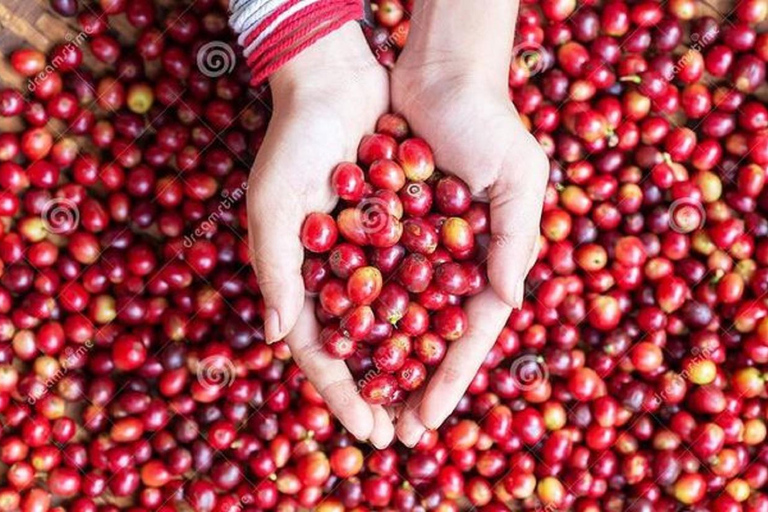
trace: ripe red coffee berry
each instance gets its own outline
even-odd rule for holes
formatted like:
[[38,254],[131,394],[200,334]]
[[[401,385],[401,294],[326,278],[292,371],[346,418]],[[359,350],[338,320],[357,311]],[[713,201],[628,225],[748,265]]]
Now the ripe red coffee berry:
[[315,212],[308,215],[303,224],[301,232],[301,239],[302,243],[307,250],[316,253],[321,253],[329,251],[335,243],[338,237],[338,230],[334,219],[329,215]]
[[412,345],[409,337],[401,333],[396,333],[379,344],[374,351],[372,359],[374,364],[379,370],[390,373],[398,371],[402,367],[411,351]]
[[353,272],[366,264],[366,257],[364,251],[358,246],[348,243],[340,243],[331,250],[328,261],[329,266],[332,272],[338,277],[344,279],[348,279]]
[[443,224],[440,231],[440,238],[443,246],[456,257],[462,257],[468,254],[474,247],[474,235],[471,227],[468,222],[459,217],[449,217]]
[[461,307],[457,306],[447,306],[435,314],[433,320],[433,327],[436,334],[449,341],[453,341],[461,337],[465,333],[468,326],[468,322],[467,315]]
[[437,207],[441,213],[451,216],[461,216],[468,210],[471,204],[471,194],[467,185],[459,179],[451,176],[447,176],[439,180],[435,188],[435,200]]
[[426,379],[427,375],[426,369],[423,363],[413,358],[408,358],[397,372],[397,381],[399,386],[406,391],[412,391],[422,386]]
[[375,317],[372,309],[368,306],[358,306],[353,308],[342,317],[340,325],[341,332],[346,336],[356,341],[363,341],[373,329],[375,321]]
[[371,185],[379,189],[390,190],[394,192],[400,191],[406,183],[405,173],[398,163],[392,160],[385,159],[379,160],[372,163],[368,171],[368,175]]
[[23,48],[13,52],[10,57],[10,64],[16,72],[25,77],[31,77],[39,74],[44,70],[46,63],[46,57],[40,52],[30,48]]
[[393,159],[397,150],[397,142],[391,136],[384,134],[373,134],[371,135],[366,135],[362,140],[358,149],[358,158],[361,163],[366,166],[370,166],[374,161],[386,159]]
[[395,377],[389,374],[380,374],[373,377],[363,384],[361,390],[361,395],[366,402],[376,405],[386,405],[392,402],[398,388],[397,381]]
[[435,169],[432,152],[427,143],[423,139],[415,138],[404,140],[398,147],[397,152],[398,160],[408,180],[416,182],[422,182],[427,180],[433,173]]
[[383,284],[381,272],[376,267],[367,266],[358,268],[352,272],[347,282],[347,294],[352,302],[357,305],[370,305],[377,299],[382,289]]
[[346,162],[338,165],[332,173],[331,182],[335,192],[344,200],[352,202],[356,202],[362,199],[365,189],[365,178],[362,169],[353,163]]
[[346,359],[352,356],[355,352],[357,348],[357,343],[350,338],[342,334],[337,326],[330,326],[323,329],[321,333],[320,340],[325,350],[332,356],[338,359]]
[[408,292],[406,289],[394,282],[389,282],[384,284],[380,294],[373,304],[373,307],[376,317],[395,325],[405,314],[410,300]]

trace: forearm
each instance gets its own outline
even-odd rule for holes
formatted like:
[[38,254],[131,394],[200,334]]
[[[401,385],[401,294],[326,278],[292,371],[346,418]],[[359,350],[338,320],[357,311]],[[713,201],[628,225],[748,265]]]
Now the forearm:
[[458,63],[481,73],[486,73],[490,70],[507,70],[511,59],[514,40],[514,31],[520,0],[484,0],[480,3],[476,0],[417,0],[412,19],[406,52],[416,52],[440,63]]

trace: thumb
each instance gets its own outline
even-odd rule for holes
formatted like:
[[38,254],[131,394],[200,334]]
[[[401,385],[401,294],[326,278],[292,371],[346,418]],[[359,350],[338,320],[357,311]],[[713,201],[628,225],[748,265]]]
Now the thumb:
[[489,190],[490,204],[491,241],[489,247],[488,269],[490,282],[497,295],[507,304],[516,308],[521,307],[524,293],[524,282],[527,274],[530,269],[529,262],[537,244],[544,196],[549,167],[546,157],[542,159],[537,156],[527,163],[527,169],[522,179],[510,179],[511,172],[503,173],[499,180]]
[[295,202],[287,201],[283,194],[269,194],[263,190],[250,197],[248,202],[249,222],[249,252],[265,305],[264,326],[266,341],[272,343],[285,337],[293,328],[297,320],[304,301],[304,288],[301,272],[303,257],[303,250],[299,236],[304,213],[298,209]]

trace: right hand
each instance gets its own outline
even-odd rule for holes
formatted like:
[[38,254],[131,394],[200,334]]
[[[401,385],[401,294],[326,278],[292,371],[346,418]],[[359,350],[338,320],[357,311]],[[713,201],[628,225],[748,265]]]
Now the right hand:
[[375,60],[357,23],[350,22],[299,54],[270,78],[275,110],[250,175],[247,200],[250,252],[265,305],[265,334],[268,344],[285,338],[297,364],[323,397],[331,411],[355,437],[383,448],[391,442],[395,431],[387,413],[381,406],[370,406],[361,398],[346,364],[327,355],[319,342],[319,326],[314,314],[314,299],[306,298],[301,272],[304,254],[299,235],[306,214],[316,211],[331,212],[337,200],[329,184],[332,171],[339,162],[356,160],[358,142],[365,134],[373,132],[378,117],[388,110],[389,94],[387,73]]
[[[464,336],[451,343],[446,356],[423,389],[410,396],[398,418],[397,435],[405,445],[413,446],[427,429],[436,430],[453,411],[480,368],[487,354],[491,350],[511,311],[522,306],[526,277],[538,254],[539,227],[549,170],[548,158],[533,136],[528,132],[509,97],[507,80],[510,57],[500,50],[498,58],[489,58],[490,51],[476,56],[463,45],[449,48],[449,41],[435,49],[431,35],[410,40],[396,65],[391,78],[393,109],[404,116],[416,136],[424,138],[433,150],[436,164],[442,171],[459,177],[468,185],[475,199],[489,202],[491,239],[488,246],[488,275],[490,287],[464,303],[470,325]],[[416,27],[415,36],[424,35]]]

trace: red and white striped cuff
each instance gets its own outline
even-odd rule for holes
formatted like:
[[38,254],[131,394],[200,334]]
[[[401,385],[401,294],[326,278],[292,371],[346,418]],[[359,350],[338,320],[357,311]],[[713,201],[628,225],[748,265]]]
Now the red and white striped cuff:
[[233,0],[231,5],[232,13],[230,24],[240,32],[239,42],[245,49],[244,54],[252,71],[251,84],[255,86],[261,84],[274,72],[297,55],[323,37],[331,33],[349,21],[362,19],[364,13],[362,0],[286,0],[277,2],[268,0],[252,0],[248,2],[241,0]]

